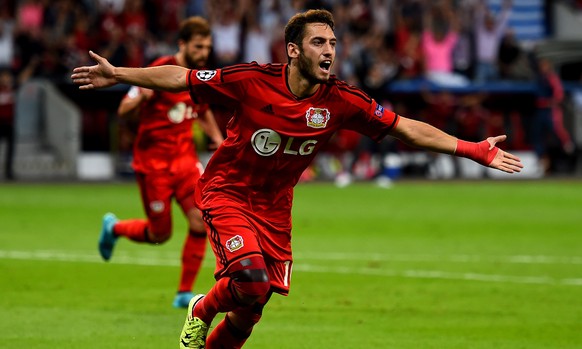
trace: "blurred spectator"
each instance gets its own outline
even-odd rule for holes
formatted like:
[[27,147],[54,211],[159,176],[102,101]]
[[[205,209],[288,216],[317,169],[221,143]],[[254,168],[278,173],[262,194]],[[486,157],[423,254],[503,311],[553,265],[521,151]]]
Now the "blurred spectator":
[[44,16],[44,9],[39,0],[26,0],[21,3],[17,10],[16,23],[15,42],[17,49],[16,67],[21,70],[24,69],[32,69],[35,62],[39,60],[39,56],[45,48],[42,36],[42,28]]
[[124,8],[126,0],[97,0],[101,9],[106,9],[116,15],[122,12]]
[[363,35],[370,31],[372,24],[372,10],[369,5],[368,1],[364,0],[349,0],[349,6],[350,10],[348,14],[349,27],[351,32],[358,36]]
[[115,11],[113,6],[107,3],[108,4],[102,4],[99,10],[97,21],[98,27],[97,27],[100,44],[105,43],[109,41],[112,35],[111,33],[116,30],[119,25],[118,20],[118,15],[121,10],[118,12]]
[[73,32],[76,22],[76,14],[73,0],[60,0],[56,1],[44,11],[44,40],[52,44],[51,46],[57,47],[64,42],[66,37]]
[[574,145],[563,123],[562,104],[564,93],[563,87],[560,79],[554,70],[550,61],[544,58],[538,58],[534,56],[532,59],[537,78],[537,82],[538,86],[536,104],[537,110],[531,121],[530,128],[530,140],[540,163],[541,170],[546,172],[550,169],[551,163],[548,154],[548,144],[551,136],[556,136],[559,141],[562,148],[566,153],[571,154],[574,150]]
[[500,43],[497,61],[498,61],[499,74],[499,78],[503,79],[522,80],[530,80],[532,76],[531,68],[529,67],[527,55],[521,47],[515,36],[515,34],[512,30],[508,30],[502,38]]
[[497,61],[500,43],[506,30],[511,12],[512,0],[503,0],[503,5],[501,13],[496,18],[489,10],[485,0],[481,0],[475,10],[474,18],[475,28],[476,58],[475,82],[482,83],[493,80],[498,79]]
[[399,6],[395,5],[394,12],[395,19],[394,42],[396,54],[399,62],[399,78],[405,79],[418,77],[422,75],[424,70],[423,63],[423,55],[420,43],[421,22],[418,15],[422,14],[422,9],[419,2],[415,2],[409,3],[405,2]]
[[14,38],[15,24],[10,14],[8,6],[4,5],[5,6],[0,7],[0,68],[12,67],[14,60]]
[[362,81],[362,89],[378,102],[382,103],[382,101],[386,99],[386,92],[388,84],[396,77],[398,67],[393,50],[387,45],[382,45],[376,51],[373,59]]
[[[126,36],[141,39],[146,35],[147,23],[147,19],[143,7],[143,0],[126,0],[123,10],[119,15],[119,24],[123,30]],[[177,27],[175,28],[170,27],[170,30],[176,30]]]
[[21,30],[29,32],[35,35],[41,35],[42,29],[44,22],[44,16],[45,8],[40,0],[23,0],[20,5],[18,9],[18,16],[17,18],[19,27]]
[[382,33],[383,35],[387,35],[393,31],[393,24],[392,22],[393,18],[392,13],[396,0],[370,0],[370,7],[372,10],[372,20],[373,30]]
[[123,41],[123,32],[120,26],[116,24],[114,26],[110,27],[107,33],[108,39],[105,43],[104,41],[100,49],[102,55],[108,59],[113,64],[117,63],[118,64],[125,64],[125,60],[127,55],[127,51]]
[[146,15],[143,8],[143,0],[126,0],[124,8],[119,17],[119,29],[122,29],[121,40],[125,50],[124,65],[131,67],[141,67],[146,63],[145,60],[144,43],[147,35],[147,29],[148,25]]
[[0,72],[0,139],[6,139],[5,154],[5,162],[3,168],[5,179],[10,180],[14,179],[12,166],[13,162],[14,146],[14,117],[15,91],[14,78],[12,72],[8,69],[2,69]]
[[465,76],[454,72],[454,68],[453,53],[459,38],[459,26],[458,19],[448,1],[445,1],[434,4],[431,10],[424,15],[424,27],[421,40],[422,50],[425,60],[425,73],[427,78],[437,85],[449,87],[455,86],[459,87],[468,85],[469,81]]
[[396,77],[399,67],[397,59],[393,49],[392,38],[379,31],[370,31],[367,35],[363,36],[358,40],[356,45],[352,45],[354,56],[346,63],[354,66],[355,73],[359,81],[358,85],[361,87],[367,86],[365,80],[369,78],[369,71],[376,69],[372,74],[372,85],[377,85],[380,81],[384,87],[384,92],[388,81]]
[[244,12],[244,7],[232,0],[216,0],[209,3],[209,13],[214,43],[214,52],[217,66],[220,67],[235,64],[241,61],[242,53],[241,41],[242,39],[242,20]]
[[[186,17],[187,9],[188,5],[186,0],[149,0],[150,6],[155,12],[149,14],[148,17],[149,18],[148,22],[156,20],[155,22],[148,25],[149,30],[155,35],[161,33],[174,33],[178,32],[181,23]],[[204,9],[193,8],[193,12],[204,11]],[[172,34],[172,38],[168,38],[173,44],[175,39]],[[148,6],[146,1],[143,6],[146,10]],[[153,2],[155,6],[151,6]]]
[[207,18],[207,10],[206,1],[204,0],[186,0],[186,16],[199,16]]
[[461,1],[456,1],[458,2],[456,13],[458,17],[459,37],[453,52],[453,63],[455,71],[465,76],[473,76],[472,71],[474,67],[474,60],[473,19],[471,13],[472,5],[473,7],[472,0]]
[[485,126],[489,117],[489,112],[483,105],[484,100],[487,98],[487,95],[482,93],[473,93],[462,96],[459,106],[454,115],[456,123],[455,130],[455,135],[460,138],[465,139],[469,141],[478,142],[488,136]]
[[260,22],[257,18],[257,11],[247,11],[245,15],[245,22],[246,26],[244,36],[243,57],[242,62],[250,62],[255,61],[261,64],[272,63],[270,38],[261,26]]
[[427,85],[422,88],[421,95],[426,105],[426,109],[421,114],[424,121],[448,133],[455,134],[454,125],[454,116],[460,103],[459,101],[459,97],[447,89],[443,89],[432,92]]

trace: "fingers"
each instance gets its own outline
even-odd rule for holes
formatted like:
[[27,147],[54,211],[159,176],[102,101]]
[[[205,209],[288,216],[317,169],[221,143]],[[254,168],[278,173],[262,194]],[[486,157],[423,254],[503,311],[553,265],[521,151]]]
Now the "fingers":
[[510,153],[506,152],[503,153],[504,157],[508,158],[515,161],[516,162],[517,162],[521,163],[521,159],[518,157]]
[[83,73],[81,74],[73,74],[72,73],[71,78],[75,84],[81,84],[90,83],[91,81],[87,74]]
[[90,50],[89,53],[90,57],[94,60],[98,62],[101,62],[103,59],[103,57],[102,57]]
[[93,83],[91,82],[93,81],[89,78],[79,77],[81,78],[73,78],[73,83],[74,83],[78,85],[85,85]]
[[505,171],[506,172],[512,173],[517,172],[521,172],[521,170],[523,167],[522,165],[513,163],[509,163],[505,162],[506,163],[502,163],[499,168]]
[[86,90],[100,88],[104,87],[109,86],[107,81],[103,79],[103,67],[107,65],[106,59],[100,56],[93,51],[89,51],[89,56],[98,63],[97,65],[89,66],[85,66],[74,68],[72,73],[71,78],[74,84],[79,85],[79,90]]
[[82,71],[83,72],[79,71],[76,70],[80,68],[76,68],[71,76],[71,79],[75,80],[78,79],[87,78],[88,76],[88,72]]
[[76,68],[71,76],[72,81],[75,85],[79,85],[79,89],[82,90],[92,89],[95,88],[95,87],[92,80],[89,75],[90,75],[88,70],[84,70],[82,69],[87,67],[82,67],[80,68]]
[[78,67],[73,69],[73,73],[71,76],[72,79],[87,78],[88,78],[91,72],[91,70],[96,68],[98,66],[81,66],[83,67]]
[[73,69],[73,73],[78,73],[89,72],[90,68],[89,66],[84,66],[80,67],[77,67]]
[[521,172],[519,170],[515,170],[509,167],[505,166],[499,166],[497,169],[507,173],[511,173],[510,174],[517,172]]
[[509,173],[513,173],[520,172],[523,167],[519,164],[514,163],[510,162],[503,162],[496,166],[495,168],[504,172]]
[[501,150],[498,155],[497,164],[495,167],[497,169],[507,173],[512,173],[521,172],[523,165],[518,157],[510,153],[505,152]]

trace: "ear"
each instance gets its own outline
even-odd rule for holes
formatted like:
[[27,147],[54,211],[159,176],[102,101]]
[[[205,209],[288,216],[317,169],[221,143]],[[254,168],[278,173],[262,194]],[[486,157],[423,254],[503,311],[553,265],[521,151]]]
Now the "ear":
[[296,58],[299,57],[300,51],[298,45],[294,43],[290,42],[288,43],[287,44],[287,53],[288,57],[292,58]]

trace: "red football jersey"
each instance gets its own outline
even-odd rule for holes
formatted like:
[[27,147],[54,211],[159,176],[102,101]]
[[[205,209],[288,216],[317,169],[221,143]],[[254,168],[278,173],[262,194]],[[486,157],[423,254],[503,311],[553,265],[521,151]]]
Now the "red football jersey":
[[254,63],[242,64],[215,70],[189,70],[187,78],[191,96],[195,102],[199,99],[210,104],[217,103],[231,107],[234,113],[227,126],[227,137],[210,160],[197,188],[197,206],[204,209],[226,197],[231,202],[237,203],[244,209],[264,217],[272,223],[277,222],[283,223],[290,222],[293,188],[316,154],[338,129],[348,129],[356,131],[379,141],[398,123],[399,116],[385,109],[361,90],[333,77],[311,96],[300,99],[293,95],[289,89],[286,74],[287,64],[271,64],[261,65]]
[[[198,105],[193,103],[187,91],[178,93],[155,91],[153,96],[141,106],[139,120],[138,133],[134,145],[133,169],[138,172],[149,172],[163,170],[177,171],[188,166],[196,166],[198,161],[193,140],[192,130],[193,122],[197,115],[206,111],[207,105]],[[164,56],[155,61],[149,66],[170,65],[178,65],[174,56]],[[133,86],[128,92],[125,98],[135,98],[140,92],[139,88]]]

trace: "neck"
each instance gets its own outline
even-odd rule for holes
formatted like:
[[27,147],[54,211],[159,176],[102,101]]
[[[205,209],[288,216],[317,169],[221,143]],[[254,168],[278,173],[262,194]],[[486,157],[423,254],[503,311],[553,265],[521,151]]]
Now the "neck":
[[190,68],[187,65],[184,55],[180,52],[178,52],[174,54],[174,56],[178,65],[186,68]]
[[314,94],[318,89],[320,85],[319,83],[314,83],[310,81],[300,72],[296,66],[290,64],[287,66],[287,70],[288,82],[289,88],[292,94],[299,98],[304,98]]

